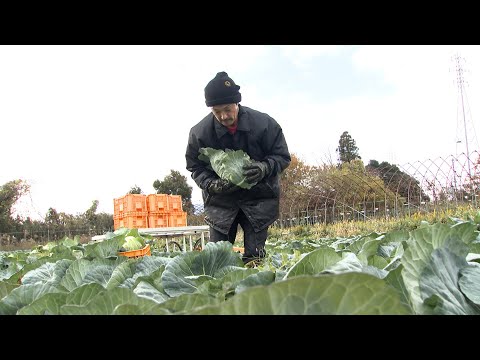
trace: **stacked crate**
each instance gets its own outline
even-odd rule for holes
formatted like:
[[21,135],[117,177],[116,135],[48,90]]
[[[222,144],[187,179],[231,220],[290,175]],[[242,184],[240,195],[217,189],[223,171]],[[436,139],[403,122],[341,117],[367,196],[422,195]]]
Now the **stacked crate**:
[[131,228],[148,228],[171,227],[180,227],[187,226],[187,213],[182,210],[182,199],[180,195],[157,194],[144,195],[142,194],[128,194],[122,197],[114,199],[114,230],[122,227]]
[[187,216],[186,212],[182,211],[182,199],[180,195],[156,194],[147,195],[147,200],[149,228],[168,227],[180,227],[187,226]]
[[145,195],[139,194],[128,194],[122,197],[114,199],[114,229],[123,228],[148,228],[148,213],[146,199]]
[[146,196],[147,201],[149,228],[168,227],[168,199],[169,195],[165,194],[151,194]]

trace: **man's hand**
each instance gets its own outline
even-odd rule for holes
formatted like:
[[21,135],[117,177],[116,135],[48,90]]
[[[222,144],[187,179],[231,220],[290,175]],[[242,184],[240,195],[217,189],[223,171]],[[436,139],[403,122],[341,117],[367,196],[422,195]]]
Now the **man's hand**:
[[245,176],[248,183],[252,184],[260,182],[268,173],[269,171],[269,167],[268,163],[264,162],[254,162],[249,165],[245,165],[243,168],[243,176]]
[[220,178],[216,178],[209,183],[206,190],[210,195],[217,194],[229,194],[233,192],[238,190],[239,188],[238,186],[226,180]]

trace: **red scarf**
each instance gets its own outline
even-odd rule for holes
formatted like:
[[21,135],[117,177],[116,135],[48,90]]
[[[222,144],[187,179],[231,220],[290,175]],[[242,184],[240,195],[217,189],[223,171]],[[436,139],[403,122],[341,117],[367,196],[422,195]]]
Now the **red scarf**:
[[236,131],[238,126],[238,121],[231,127],[227,127],[228,132],[233,135],[233,133],[234,135]]

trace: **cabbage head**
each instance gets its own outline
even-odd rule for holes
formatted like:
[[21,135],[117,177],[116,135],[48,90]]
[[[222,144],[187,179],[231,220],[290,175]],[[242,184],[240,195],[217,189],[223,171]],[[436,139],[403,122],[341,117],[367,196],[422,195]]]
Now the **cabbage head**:
[[143,244],[142,243],[140,240],[133,236],[126,236],[125,239],[125,243],[124,241],[123,248],[127,251],[138,250],[143,248]]
[[224,151],[220,149],[215,149],[208,147],[199,149],[200,155],[197,157],[201,160],[211,165],[211,167],[220,178],[227,180],[242,188],[249,189],[256,184],[249,184],[243,174],[243,166],[252,163],[252,161],[248,154],[242,150],[235,150],[227,149]]

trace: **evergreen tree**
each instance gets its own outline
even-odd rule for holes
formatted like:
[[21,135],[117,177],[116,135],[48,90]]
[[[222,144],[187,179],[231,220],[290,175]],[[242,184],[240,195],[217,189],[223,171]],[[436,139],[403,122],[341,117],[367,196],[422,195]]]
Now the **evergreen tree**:
[[344,163],[349,162],[356,159],[362,159],[358,152],[359,150],[357,146],[355,141],[347,131],[344,131],[341,136],[339,140],[339,145],[336,150],[338,154],[338,159],[340,163]]
[[99,201],[97,200],[93,200],[90,208],[86,210],[85,214],[84,212],[85,218],[89,227],[93,227],[93,229],[96,225],[96,221],[97,219],[96,212],[98,207]]
[[171,169],[171,173],[165,177],[163,181],[155,180],[153,186],[157,194],[181,195],[182,199],[182,203],[183,211],[185,211],[189,214],[193,214],[193,205],[191,201],[192,193],[192,187],[188,185],[186,177],[180,174],[180,172]]
[[141,188],[137,185],[136,184],[129,190],[128,194],[142,194],[142,192]]
[[12,216],[13,214],[13,207],[17,201],[24,195],[29,193],[30,189],[30,185],[24,181],[19,179],[17,180],[9,181],[0,187],[0,233],[3,232],[11,231],[15,223],[15,221]]
[[366,166],[366,170],[382,179],[386,187],[390,189],[392,192],[397,193],[405,199],[410,199],[410,202],[417,205],[423,201],[430,201],[429,197],[421,187],[419,181],[410,175],[402,171],[395,165],[384,161],[380,163],[376,160],[370,160],[368,165]]

